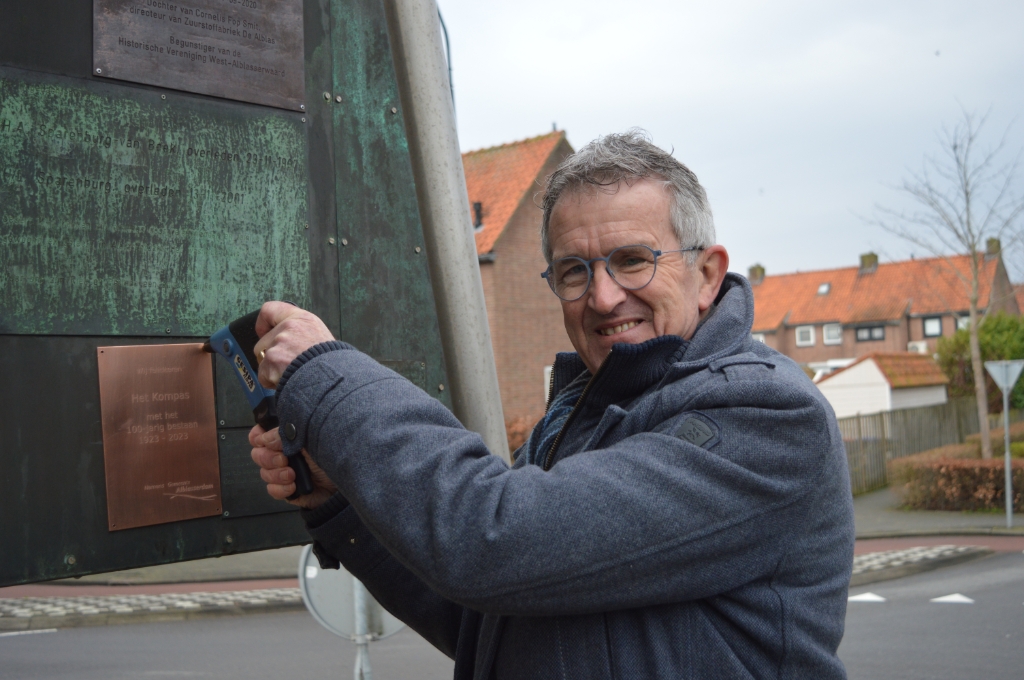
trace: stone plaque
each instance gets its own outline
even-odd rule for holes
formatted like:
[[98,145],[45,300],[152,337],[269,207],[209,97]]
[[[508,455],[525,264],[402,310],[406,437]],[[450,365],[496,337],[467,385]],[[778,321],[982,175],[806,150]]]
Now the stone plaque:
[[203,337],[269,299],[289,299],[302,306],[309,305],[310,269],[306,130],[298,117],[279,110],[234,105],[141,89],[41,75],[0,67],[0,292],[0,334],[134,335]]
[[186,0],[182,2],[159,0],[94,0],[93,73],[100,76],[301,111],[304,101],[304,53],[302,0]]
[[222,506],[211,355],[202,351],[200,344],[100,347],[97,351],[109,530],[113,531],[221,514]]

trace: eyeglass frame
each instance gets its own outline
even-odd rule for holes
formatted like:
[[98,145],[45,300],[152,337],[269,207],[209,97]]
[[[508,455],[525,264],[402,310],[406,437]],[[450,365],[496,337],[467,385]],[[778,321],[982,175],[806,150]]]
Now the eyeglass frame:
[[[589,260],[576,256],[569,256],[554,260],[541,275],[548,283],[549,287],[558,298],[566,302],[574,302],[584,297],[587,293],[594,277],[593,263],[600,261],[605,261],[605,269],[611,279],[618,285],[625,290],[633,291],[642,289],[649,285],[653,280],[657,270],[657,259],[662,255],[677,252],[681,253],[706,250],[705,247],[695,246],[686,248],[662,251],[643,244],[629,244],[631,245],[620,246],[610,251],[607,256],[594,258]],[[649,281],[641,286],[634,288],[627,287],[615,277],[614,272],[608,268],[610,258],[621,249],[637,247],[646,248],[652,252],[654,258],[652,275]],[[570,299],[563,298],[555,289],[555,285],[551,277],[554,263],[569,259],[576,259],[583,262],[588,272],[588,278],[586,286],[578,297]]]

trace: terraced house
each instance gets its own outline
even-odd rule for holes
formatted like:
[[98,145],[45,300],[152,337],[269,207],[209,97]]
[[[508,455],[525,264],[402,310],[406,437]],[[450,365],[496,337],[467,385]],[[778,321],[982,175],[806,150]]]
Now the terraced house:
[[[880,263],[873,252],[860,257],[860,266],[768,276],[759,264],[749,269],[755,300],[753,336],[821,375],[848,365],[860,357],[875,352],[903,352],[934,353],[938,339],[967,324],[969,304],[970,259],[969,255]],[[1021,310],[1001,256],[999,241],[992,239],[981,262],[979,309],[1019,314]]]

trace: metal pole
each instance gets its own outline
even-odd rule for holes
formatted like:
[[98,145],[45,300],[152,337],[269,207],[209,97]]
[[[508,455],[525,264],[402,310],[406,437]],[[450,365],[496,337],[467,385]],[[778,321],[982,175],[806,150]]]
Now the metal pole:
[[441,41],[436,0],[384,0],[384,4],[419,205],[454,414],[469,429],[479,433],[490,450],[508,462],[509,454],[493,353],[464,174],[457,135],[448,72]]
[[370,636],[368,631],[369,627],[368,617],[367,594],[365,587],[359,580],[353,577],[354,627],[354,639],[357,645],[354,672],[354,680],[372,680],[372,674],[368,652],[368,648]]
[[[1012,528],[1013,524],[1013,495],[1011,461],[1010,432],[1009,423],[1009,397],[1010,389],[1003,387],[1003,413],[1004,435],[1005,453],[1004,451],[1005,469],[1005,488],[1006,524],[1007,528]],[[1008,387],[1012,388],[1012,384]]]

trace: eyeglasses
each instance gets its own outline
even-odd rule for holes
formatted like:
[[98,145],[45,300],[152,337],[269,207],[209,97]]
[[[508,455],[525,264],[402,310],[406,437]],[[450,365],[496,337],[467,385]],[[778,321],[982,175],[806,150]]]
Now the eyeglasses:
[[563,301],[574,301],[580,299],[588,290],[593,277],[593,264],[599,261],[605,261],[607,274],[619,285],[626,290],[637,290],[645,287],[654,279],[658,257],[667,253],[698,251],[705,248],[695,247],[666,251],[656,250],[644,245],[630,245],[614,249],[605,257],[599,257],[588,260],[577,257],[567,257],[555,260],[541,276],[546,279],[553,292]]

